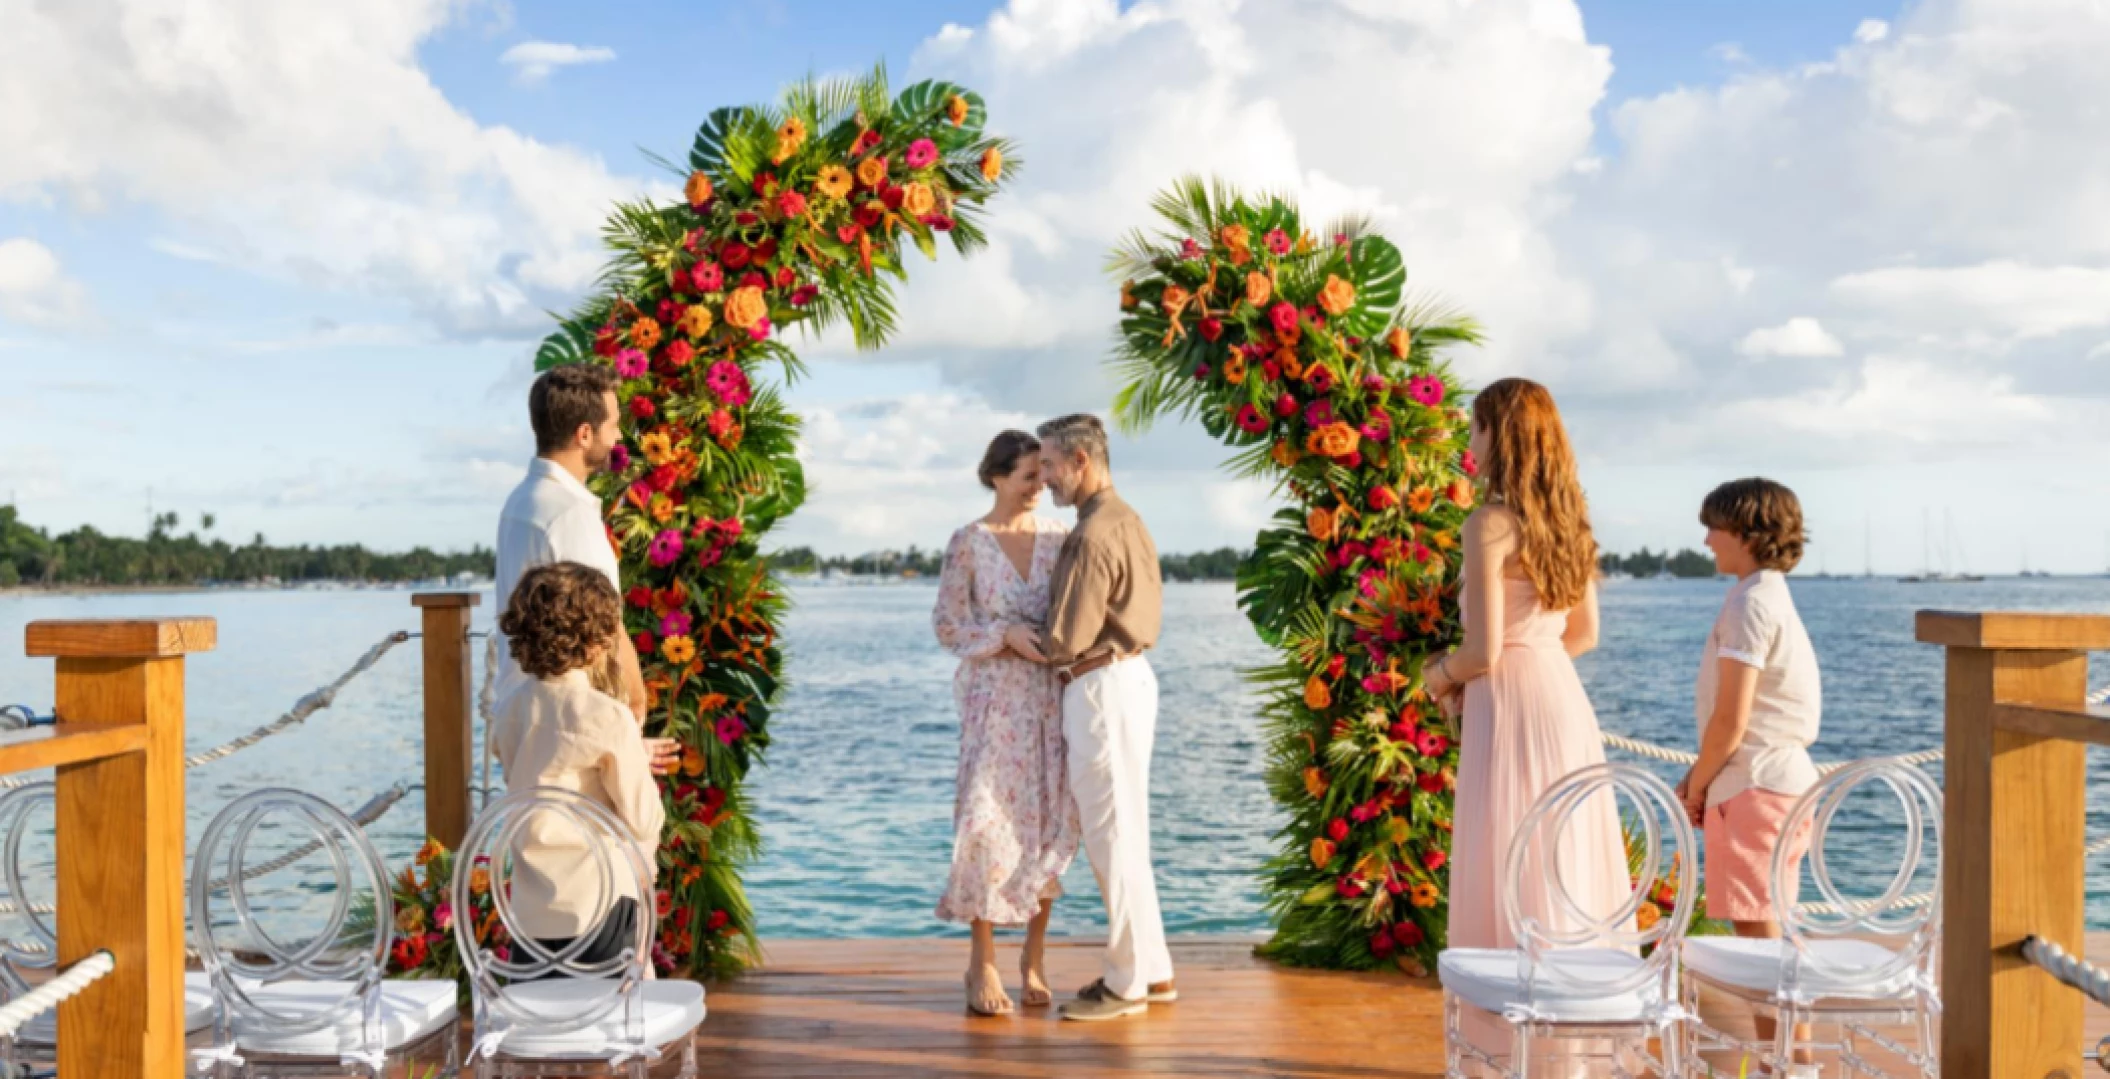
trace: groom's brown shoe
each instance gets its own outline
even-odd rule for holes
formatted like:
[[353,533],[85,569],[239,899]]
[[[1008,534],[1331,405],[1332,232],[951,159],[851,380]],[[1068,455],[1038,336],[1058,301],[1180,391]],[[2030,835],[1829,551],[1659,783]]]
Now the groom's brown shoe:
[[1064,1020],[1088,1022],[1110,1020],[1143,1013],[1148,1010],[1149,1000],[1142,998],[1132,1000],[1114,996],[1100,979],[1080,990],[1075,1000],[1061,1005],[1060,1014]]

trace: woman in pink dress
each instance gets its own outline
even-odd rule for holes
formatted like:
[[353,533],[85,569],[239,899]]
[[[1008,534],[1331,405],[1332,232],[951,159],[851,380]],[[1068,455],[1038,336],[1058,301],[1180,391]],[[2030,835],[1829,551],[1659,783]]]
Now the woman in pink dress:
[[979,469],[980,481],[996,495],[992,512],[954,533],[947,552],[933,621],[939,644],[962,659],[953,684],[961,722],[961,747],[956,783],[954,851],[950,879],[936,910],[939,918],[972,926],[972,950],[966,979],[969,1009],[989,1017],[1013,1010],[996,963],[993,929],[997,926],[1027,926],[1021,965],[1024,1004],[1042,1008],[1052,1001],[1043,964],[1045,935],[1054,899],[1061,894],[1059,879],[1078,851],[1081,829],[1068,785],[1060,709],[1061,691],[1054,672],[1036,656],[1023,656],[1006,649],[1005,630],[1014,625],[1040,626],[1048,615],[1052,571],[1066,531],[1061,524],[1034,516],[1041,486],[1037,439],[1021,431],[1005,431],[992,442]]
[[[1572,660],[1597,644],[1596,548],[1567,435],[1551,396],[1541,385],[1506,378],[1483,389],[1474,402],[1470,446],[1484,485],[1485,500],[1464,525],[1463,642],[1424,671],[1428,693],[1463,713],[1452,848],[1447,943],[1452,948],[1515,948],[1501,891],[1511,842],[1534,803],[1567,774],[1604,762],[1599,726]],[[1560,876],[1581,910],[1601,919],[1627,901],[1632,891],[1615,801],[1607,794],[1580,808],[1561,837]],[[1553,898],[1553,875],[1541,864],[1527,871],[1519,899],[1525,913],[1552,927],[1576,929]],[[1511,1044],[1507,1028],[1485,1016],[1469,1015],[1465,1033],[1483,1050],[1505,1056]]]

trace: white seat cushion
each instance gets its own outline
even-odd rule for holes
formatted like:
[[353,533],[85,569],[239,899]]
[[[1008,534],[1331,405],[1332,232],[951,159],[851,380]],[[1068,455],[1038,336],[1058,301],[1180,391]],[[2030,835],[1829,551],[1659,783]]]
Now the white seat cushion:
[[[1912,992],[1912,969],[1909,965],[1884,978],[1854,972],[1873,972],[1886,965],[1896,966],[1899,954],[1879,944],[1861,940],[1835,939],[1807,942],[1816,963],[1805,963],[1798,974],[1798,988],[1804,996],[1817,999],[1893,1000]],[[1786,962],[1795,948],[1786,941],[1732,937],[1689,938],[1684,945],[1683,960],[1687,970],[1703,979],[1763,994],[1780,990]]]
[[[603,1059],[629,1041],[624,1031],[624,1011],[620,1006],[593,1024],[568,1033],[544,1033],[523,1025],[509,1027],[499,1046],[499,1055],[527,1059]],[[706,1018],[704,986],[691,981],[647,981],[642,984],[644,1042],[657,1049],[687,1036]],[[607,979],[571,979],[557,978],[510,986],[504,991],[521,1009],[548,1016],[576,1015],[607,999],[615,984]]]
[[[216,1002],[208,975],[202,972],[186,973],[184,982],[185,1028],[187,1033],[199,1031],[212,1025],[217,1013]],[[56,1010],[51,1010],[40,1014],[25,1025],[18,1034],[18,1041],[26,1045],[52,1046],[56,1044]]]
[[[238,1049],[260,1053],[331,1058],[362,1049],[362,1009],[359,1001],[350,998],[352,983],[337,981],[286,981],[250,990],[249,995],[258,1005],[276,1011],[298,1014],[337,1004],[336,1021],[317,1030],[295,1034],[276,1033],[237,1010],[231,1019]],[[456,984],[450,980],[388,980],[381,984],[380,1023],[384,1050],[393,1050],[413,1043],[457,1021]]]
[[[1557,1021],[1596,1022],[1638,1021],[1645,1016],[1658,995],[1638,989],[1613,994],[1591,988],[1634,974],[1645,962],[1631,953],[1607,949],[1561,949],[1542,956],[1541,975],[1530,1002],[1543,1016]],[[1439,977],[1445,989],[1476,1007],[1500,1016],[1509,1006],[1526,1004],[1518,950],[1447,949],[1439,954]]]

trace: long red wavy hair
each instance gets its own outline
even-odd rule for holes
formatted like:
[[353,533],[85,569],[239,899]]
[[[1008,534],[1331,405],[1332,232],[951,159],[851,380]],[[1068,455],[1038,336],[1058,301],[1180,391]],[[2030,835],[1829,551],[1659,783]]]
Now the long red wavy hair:
[[1579,604],[1596,573],[1598,553],[1571,445],[1551,394],[1540,383],[1512,377],[1495,382],[1478,392],[1473,405],[1473,422],[1485,432],[1487,453],[1478,465],[1487,500],[1504,505],[1518,516],[1521,532],[1519,563],[1547,609],[1564,610]]

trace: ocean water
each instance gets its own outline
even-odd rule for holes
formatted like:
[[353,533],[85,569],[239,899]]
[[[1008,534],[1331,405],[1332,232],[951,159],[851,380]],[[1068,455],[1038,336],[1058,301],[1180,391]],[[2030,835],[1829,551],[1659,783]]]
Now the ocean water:
[[[948,867],[957,730],[949,686],[955,662],[930,639],[928,583],[800,587],[786,632],[792,673],[767,766],[755,772],[752,795],[769,848],[749,878],[765,936],[901,936],[957,933],[931,916]],[[1225,584],[1168,585],[1165,639],[1153,657],[1163,690],[1153,778],[1153,848],[1168,929],[1177,933],[1263,932],[1268,925],[1253,872],[1273,849],[1278,818],[1261,782],[1264,751],[1239,669],[1267,660]],[[188,664],[189,746],[202,750],[273,719],[391,630],[418,628],[408,591],[313,591],[0,597],[0,701],[50,709],[52,662],[21,656],[22,626],[34,619],[204,615],[219,619],[220,647]],[[1921,608],[2110,611],[2110,579],[2033,579],[1910,585],[1883,580],[1795,579],[1794,593],[1823,665],[1826,705],[1820,761],[1913,751],[1941,742],[1941,650],[1912,641],[1912,612]],[[349,810],[396,782],[416,782],[422,772],[419,663],[416,642],[400,647],[303,726],[189,774],[188,815],[193,840],[220,805],[248,789],[273,785],[309,790]],[[1727,584],[1714,581],[1609,581],[1604,588],[1602,646],[1578,664],[1605,730],[1688,750],[1693,745],[1692,690],[1702,640]],[[1891,832],[1874,826],[1843,830],[1830,852],[1835,874],[1858,894],[1881,886],[1893,868]],[[422,794],[416,791],[369,830],[385,857],[400,865],[422,841]],[[1081,857],[1064,880],[1069,894],[1057,907],[1056,931],[1089,934],[1102,924],[1092,875]],[[2091,753],[2090,837],[2110,833],[2110,759]],[[2110,858],[2090,868],[2090,927],[2110,930]],[[274,907],[311,910],[316,896],[295,870],[263,882],[280,888]],[[2110,679],[2100,662],[2091,685]],[[488,597],[476,628],[489,624]]]

